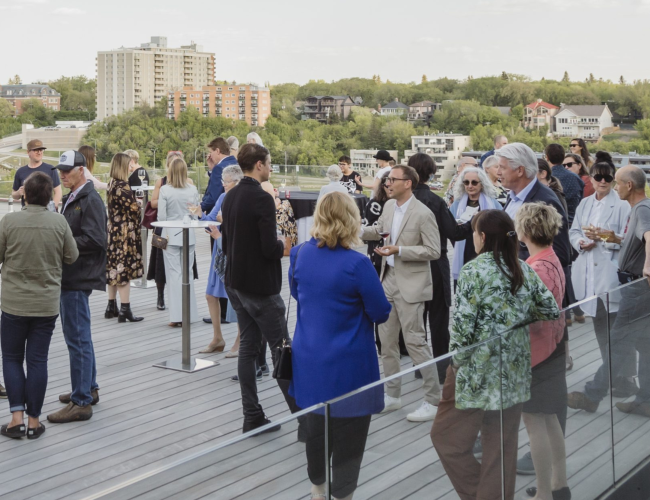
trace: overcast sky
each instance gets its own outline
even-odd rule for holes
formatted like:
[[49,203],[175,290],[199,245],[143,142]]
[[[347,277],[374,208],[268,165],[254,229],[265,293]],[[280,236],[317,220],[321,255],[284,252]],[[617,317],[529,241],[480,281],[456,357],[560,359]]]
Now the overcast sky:
[[510,72],[538,78],[560,79],[566,69],[572,80],[584,80],[589,74],[617,81],[621,74],[628,80],[650,79],[648,23],[650,19],[650,0],[365,0],[334,0],[315,2],[307,0],[251,0],[225,2],[201,0],[0,0],[0,85],[17,73],[25,83],[81,74],[94,78],[96,51],[138,46],[153,36],[167,36],[170,48],[195,42],[216,55],[216,78],[257,83],[306,82],[311,79],[335,80],[346,77],[371,77],[374,73],[396,82],[419,81],[424,73],[430,79],[445,77],[462,79]]

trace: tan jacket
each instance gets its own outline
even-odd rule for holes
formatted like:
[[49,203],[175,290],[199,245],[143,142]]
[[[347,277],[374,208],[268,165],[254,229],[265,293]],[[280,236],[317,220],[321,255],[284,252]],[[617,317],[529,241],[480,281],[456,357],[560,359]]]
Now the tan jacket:
[[71,230],[64,216],[49,211],[43,206],[28,206],[19,212],[8,213],[0,221],[0,264],[2,264],[1,305],[2,312],[18,316],[47,317],[59,314],[62,269],[63,263],[70,264],[77,260],[79,252]]
[[[429,261],[436,260],[440,257],[440,235],[435,217],[428,207],[416,199],[412,198],[405,214],[394,245],[401,246],[401,256],[394,254],[397,284],[404,300],[410,303],[424,302],[432,299],[433,291],[431,274]],[[391,199],[385,203],[382,214],[374,226],[364,228],[362,239],[367,240],[381,240],[380,232],[391,230],[396,201]],[[386,257],[382,257],[382,269],[380,279],[383,280],[386,268]]]

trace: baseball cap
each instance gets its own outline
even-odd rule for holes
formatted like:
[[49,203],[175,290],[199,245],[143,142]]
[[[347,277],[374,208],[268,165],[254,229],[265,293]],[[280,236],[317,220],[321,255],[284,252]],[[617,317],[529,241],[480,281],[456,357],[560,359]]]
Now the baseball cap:
[[27,150],[29,151],[37,149],[47,149],[43,144],[41,140],[36,139],[29,141],[27,144]]
[[379,150],[376,155],[373,156],[373,158],[385,161],[389,161],[393,160],[394,162],[394,158],[385,150]]
[[58,166],[53,167],[53,169],[57,169],[65,171],[69,171],[76,167],[86,167],[86,159],[80,152],[71,150],[64,152],[60,157]]

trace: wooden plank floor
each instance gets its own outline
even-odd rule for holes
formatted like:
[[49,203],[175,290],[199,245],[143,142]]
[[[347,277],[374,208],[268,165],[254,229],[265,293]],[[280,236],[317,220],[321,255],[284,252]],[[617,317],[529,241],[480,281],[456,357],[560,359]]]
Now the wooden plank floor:
[[[113,493],[106,498],[127,498],[299,499],[307,497],[309,492],[304,445],[296,441],[296,421],[285,424],[280,432],[249,438],[191,460],[192,456],[241,435],[242,420],[239,386],[229,380],[236,371],[236,359],[225,359],[223,354],[202,356],[219,361],[220,365],[191,375],[152,367],[154,363],[180,355],[181,330],[168,327],[168,313],[156,311],[156,289],[133,289],[131,301],[134,312],[146,318],[141,324],[122,324],[102,318],[107,294],[94,292],[91,298],[92,323],[101,399],[90,421],[61,425],[47,424],[47,433],[39,440],[0,440],[0,499],[80,499],[95,495],[157,469],[187,458],[187,462]],[[410,374],[404,377],[402,410],[373,417],[356,498],[407,499],[457,498],[429,440],[431,423],[411,424],[404,417],[421,402],[421,383]],[[612,481],[611,416],[604,403],[596,414],[568,410],[567,443],[569,482],[575,498],[590,499]],[[650,450],[650,421],[613,410],[617,471],[619,476],[639,462]],[[571,328],[574,369],[568,376],[570,390],[580,389],[600,365],[600,355],[589,323]],[[58,325],[50,348],[49,379],[43,416],[59,409],[58,394],[69,390],[69,359],[61,331]],[[258,384],[259,396],[266,413],[275,420],[289,415],[275,381],[267,376]],[[209,315],[203,297],[209,260],[209,244],[205,235],[197,233],[197,255],[200,279],[194,283],[200,317]],[[196,352],[210,341],[213,327],[200,322],[192,324],[192,352]],[[524,489],[534,483],[534,476],[518,476],[516,498],[525,498]],[[223,325],[228,350],[236,337],[236,325]],[[520,431],[520,455],[528,451],[528,438],[523,425]],[[0,404],[0,423],[9,420],[7,403]],[[295,307],[290,319],[290,331],[295,323]],[[409,358],[402,358],[403,368],[411,366]],[[282,293],[287,300],[286,281]]]

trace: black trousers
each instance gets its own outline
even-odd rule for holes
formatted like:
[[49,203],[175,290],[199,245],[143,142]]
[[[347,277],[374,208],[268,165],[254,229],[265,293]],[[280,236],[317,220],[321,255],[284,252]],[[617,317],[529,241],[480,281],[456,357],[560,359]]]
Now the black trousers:
[[[237,314],[240,331],[240,347],[238,359],[238,374],[241,390],[244,419],[248,421],[255,421],[260,419],[264,414],[257,395],[256,375],[258,358],[264,339],[271,348],[274,366],[277,361],[276,356],[276,348],[282,345],[283,340],[290,339],[287,329],[285,316],[285,306],[280,294],[270,296],[248,293],[227,287],[227,293]],[[288,394],[290,382],[283,380],[276,380],[292,413],[297,411],[295,399]]]
[[[449,329],[450,313],[450,309],[447,303],[442,274],[436,263],[433,261],[431,266],[433,286],[433,296],[431,301],[426,302],[425,313],[425,326],[428,319],[432,350],[434,358],[449,353],[450,334]],[[444,384],[446,374],[450,359],[447,359],[437,363],[439,381]]]
[[[328,450],[332,468],[331,479],[331,494],[337,498],[343,498],[354,492],[357,486],[359,474],[365,448],[371,417],[367,416],[346,418],[329,418]],[[311,413],[307,415],[304,422],[307,435],[306,448],[308,475],[312,484],[319,485],[325,483],[326,477],[325,440],[325,416]]]

